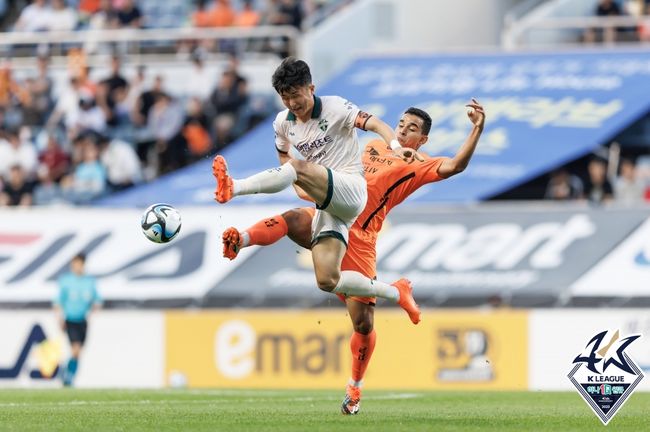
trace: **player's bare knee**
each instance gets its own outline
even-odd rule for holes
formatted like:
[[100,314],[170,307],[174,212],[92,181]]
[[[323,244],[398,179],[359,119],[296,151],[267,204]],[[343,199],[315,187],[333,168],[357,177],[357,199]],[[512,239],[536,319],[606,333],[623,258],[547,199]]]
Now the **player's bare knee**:
[[323,291],[327,292],[331,292],[335,289],[337,285],[339,280],[339,276],[332,274],[325,275],[317,275],[317,284],[319,288]]
[[298,235],[300,231],[300,216],[296,210],[290,210],[285,212],[281,215],[287,225],[289,235]]
[[[373,310],[363,310],[358,313],[351,314],[351,317],[354,331],[362,334],[366,335],[370,334],[373,330],[374,326],[373,325]],[[368,305],[364,305],[364,309],[370,308],[373,306]]]
[[370,334],[373,330],[373,325],[372,321],[364,318],[365,319],[357,320],[359,321],[354,321],[353,324],[354,331],[361,334],[366,335]]

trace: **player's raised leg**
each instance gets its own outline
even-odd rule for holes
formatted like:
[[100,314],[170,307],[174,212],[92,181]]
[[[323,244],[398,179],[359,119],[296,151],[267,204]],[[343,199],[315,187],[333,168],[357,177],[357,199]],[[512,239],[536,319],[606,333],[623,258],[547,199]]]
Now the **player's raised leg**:
[[320,289],[329,292],[351,296],[370,297],[381,297],[395,302],[405,310],[414,324],[420,323],[420,310],[413,298],[411,282],[405,279],[401,279],[391,284],[369,278],[358,272],[349,270],[341,271],[340,266],[345,252],[347,237],[347,229],[343,221],[324,211],[319,211],[315,217],[312,228],[314,237],[312,249],[312,256],[317,283]]
[[217,182],[215,193],[215,199],[220,203],[224,203],[229,201],[235,196],[262,193],[276,193],[286,188],[292,184],[297,180],[297,174],[291,163],[286,163],[279,167],[266,170],[244,179],[238,180],[232,178],[228,172],[228,167],[225,158],[220,155],[216,155],[213,161],[213,174]]
[[278,167],[266,170],[244,179],[234,179],[229,175],[227,163],[223,156],[217,154],[213,161],[213,174],[217,182],[215,193],[215,199],[221,203],[229,202],[234,196],[262,193],[276,193],[281,191],[295,183],[300,186],[317,203],[323,203],[326,199],[328,179],[328,173],[327,169],[319,165],[299,160],[293,159]]

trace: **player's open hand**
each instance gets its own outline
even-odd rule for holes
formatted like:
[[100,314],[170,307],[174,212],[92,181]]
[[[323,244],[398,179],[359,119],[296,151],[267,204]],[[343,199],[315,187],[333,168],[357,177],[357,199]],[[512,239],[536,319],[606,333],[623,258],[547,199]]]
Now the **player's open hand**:
[[406,147],[401,147],[394,150],[394,154],[402,159],[409,164],[415,160],[422,161],[425,159],[420,155],[418,154],[416,150]]
[[476,99],[472,98],[472,102],[466,105],[468,108],[467,114],[471,122],[477,127],[482,129],[484,125],[485,119],[485,114],[483,106],[479,103]]

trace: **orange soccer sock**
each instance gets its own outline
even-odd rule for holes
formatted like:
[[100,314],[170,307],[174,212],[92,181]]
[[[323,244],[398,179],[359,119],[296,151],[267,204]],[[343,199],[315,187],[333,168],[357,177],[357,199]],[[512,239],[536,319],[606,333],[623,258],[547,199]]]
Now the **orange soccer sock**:
[[362,380],[371,358],[375,346],[376,338],[376,333],[374,329],[372,332],[366,335],[356,332],[353,333],[350,340],[350,346],[352,354],[352,369],[351,380],[355,383],[354,385],[358,387]]
[[284,218],[280,215],[262,220],[256,223],[246,230],[242,239],[243,246],[259,245],[264,246],[271,245],[287,235],[288,231],[288,227]]

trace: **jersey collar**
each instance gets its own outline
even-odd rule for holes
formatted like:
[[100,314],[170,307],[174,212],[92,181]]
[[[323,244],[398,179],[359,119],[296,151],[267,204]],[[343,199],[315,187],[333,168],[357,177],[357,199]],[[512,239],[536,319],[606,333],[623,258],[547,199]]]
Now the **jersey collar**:
[[[311,119],[316,119],[320,117],[322,110],[322,103],[320,97],[314,96],[313,95],[314,101],[314,105],[312,110]],[[296,116],[290,111],[289,111],[286,118],[286,121],[296,121]]]

